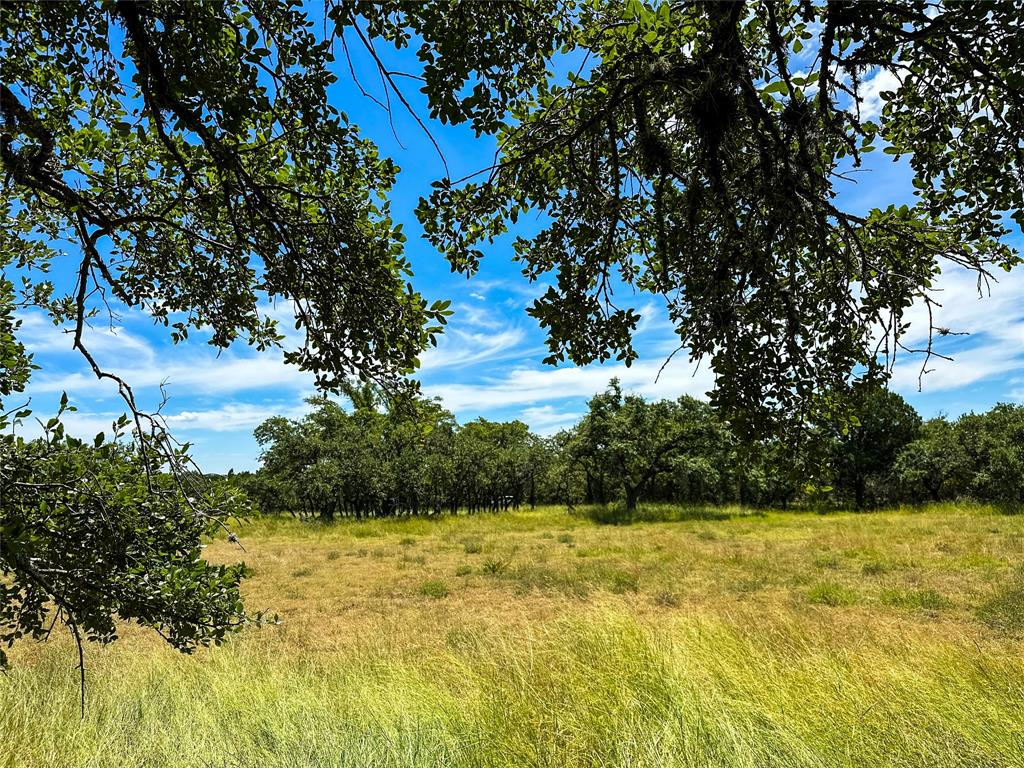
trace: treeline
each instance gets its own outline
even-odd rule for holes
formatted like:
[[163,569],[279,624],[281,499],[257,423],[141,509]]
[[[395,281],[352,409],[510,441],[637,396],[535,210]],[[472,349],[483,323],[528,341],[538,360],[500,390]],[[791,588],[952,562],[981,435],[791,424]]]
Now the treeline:
[[606,390],[591,399],[586,415],[573,427],[546,439],[535,435],[521,421],[495,422],[481,419],[461,425],[434,401],[420,401],[390,408],[372,387],[348,387],[349,408],[327,399],[311,399],[312,411],[299,421],[275,417],[258,426],[255,435],[264,449],[260,471],[231,476],[265,512],[329,519],[505,510],[526,504],[617,505],[629,511],[642,501],[782,507],[803,503],[863,508],[888,504],[967,499],[1016,507],[1024,504],[1024,407],[1002,404],[985,413],[924,421],[902,397],[885,389],[865,390],[855,397],[855,423],[844,430],[821,428],[809,431],[805,442],[798,447],[771,441],[741,442],[706,403],[687,396],[674,400],[651,401],[625,393],[614,379]]
[[323,398],[311,399],[312,411],[300,421],[276,417],[265,421],[254,433],[263,448],[261,469],[257,473],[235,475],[235,479],[264,512],[286,512],[329,520],[337,516],[357,518],[467,511],[498,511],[548,500],[538,495],[548,450],[546,441],[530,433],[523,422],[498,423],[482,419],[458,426],[452,414],[431,401],[405,402],[391,409],[371,385],[346,387],[350,409]]

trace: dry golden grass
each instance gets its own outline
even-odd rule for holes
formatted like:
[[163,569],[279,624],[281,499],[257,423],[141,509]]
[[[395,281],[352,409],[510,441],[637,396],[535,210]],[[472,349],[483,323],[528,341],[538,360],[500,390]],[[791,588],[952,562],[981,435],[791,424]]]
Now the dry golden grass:
[[[116,647],[90,650],[92,687],[86,721],[77,721],[70,649],[62,642],[15,648],[12,670],[0,690],[0,766],[241,765],[791,765],[1024,766],[1024,572],[1024,518],[1001,516],[985,508],[942,507],[864,514],[750,513],[739,510],[667,511],[673,521],[604,527],[554,508],[473,517],[311,524],[285,519],[257,520],[239,530],[253,574],[244,587],[249,608],[277,611],[281,624],[247,631],[224,647],[179,658],[143,631],[128,629]],[[240,551],[218,540],[206,551],[213,560],[237,560]]]
[[[207,555],[214,560],[244,559],[254,569],[245,589],[248,606],[279,612],[283,622],[275,631],[295,643],[323,647],[351,641],[364,627],[390,621],[404,627],[473,624],[528,624],[589,611],[595,605],[615,604],[654,622],[677,614],[709,614],[724,618],[752,615],[818,623],[844,622],[899,626],[899,631],[987,634],[975,609],[1015,575],[1015,568],[1024,562],[1024,519],[979,510],[950,507],[866,514],[750,513],[727,509],[720,519],[603,527],[553,508],[491,516],[318,525],[284,519],[259,521],[240,531],[249,551],[243,555],[224,541],[211,544]],[[823,586],[845,590],[850,604],[831,606],[817,594]],[[423,593],[423,584],[443,584],[448,594],[440,599]],[[921,594],[940,598],[919,604]]]

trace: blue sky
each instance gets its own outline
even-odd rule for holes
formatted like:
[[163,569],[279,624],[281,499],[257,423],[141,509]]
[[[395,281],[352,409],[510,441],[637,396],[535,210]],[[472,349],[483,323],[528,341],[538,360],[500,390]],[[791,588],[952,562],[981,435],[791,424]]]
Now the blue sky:
[[[429,193],[429,183],[445,174],[440,159],[424,133],[406,113],[394,111],[394,136],[387,113],[365,98],[343,74],[333,99],[402,169],[391,199],[393,219],[403,224],[416,287],[430,299],[451,298],[455,313],[439,346],[423,355],[420,378],[425,395],[439,397],[461,422],[479,417],[523,420],[539,433],[549,434],[578,420],[588,398],[618,375],[625,387],[649,397],[702,396],[713,383],[708,369],[678,355],[657,379],[658,371],[678,342],[656,297],[638,295],[627,298],[643,315],[636,345],[641,357],[629,370],[620,364],[551,367],[542,365],[545,336],[524,310],[546,286],[527,282],[511,259],[513,236],[535,232],[542,223],[524,216],[514,230],[487,250],[480,272],[470,280],[451,273],[446,262],[423,239],[413,211],[420,196]],[[279,351],[261,354],[241,345],[220,354],[197,338],[176,347],[145,315],[127,311],[116,334],[98,325],[90,331],[90,346],[102,363],[132,382],[141,403],[151,407],[161,400],[161,384],[168,398],[163,413],[178,438],[193,443],[195,456],[206,472],[256,468],[259,452],[251,430],[271,415],[300,416],[305,410],[303,399],[314,393],[311,377],[281,363]],[[991,286],[991,294],[980,299],[975,277],[960,271],[948,271],[941,279],[936,323],[971,335],[942,339],[938,350],[956,357],[953,363],[934,359],[918,393],[919,357],[898,360],[891,385],[926,416],[984,410],[999,401],[1024,402],[1024,270],[1018,269]],[[95,380],[65,334],[38,315],[29,314],[20,334],[41,367],[28,390],[37,414],[50,414],[65,389],[79,410],[67,419],[68,429],[87,438],[106,429],[124,409],[113,386]],[[912,200],[912,189],[907,168],[876,152],[856,183],[842,189],[840,203],[856,211]],[[475,138],[470,130],[433,124],[431,129],[455,178],[487,166],[494,157],[493,141]],[[920,341],[929,326],[921,308],[913,308],[908,347]],[[884,72],[869,81],[864,108],[878,110],[877,92],[890,87]],[[356,59],[357,72],[366,89],[381,95],[380,81],[364,60]],[[421,97],[412,86],[405,92],[420,114],[425,114]],[[283,319],[282,329],[290,328],[290,312],[283,306],[269,309]],[[1023,240],[1017,232],[1010,242],[1020,249]]]

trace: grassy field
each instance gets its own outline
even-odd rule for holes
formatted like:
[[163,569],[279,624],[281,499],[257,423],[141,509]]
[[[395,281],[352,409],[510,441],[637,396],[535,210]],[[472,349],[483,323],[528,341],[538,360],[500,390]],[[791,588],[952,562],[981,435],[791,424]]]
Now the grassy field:
[[[147,633],[128,628],[122,641],[106,649],[89,648],[89,709],[81,722],[73,650],[67,639],[14,648],[10,673],[0,677],[0,767],[207,766],[701,766],[1024,766],[1024,520],[981,509],[935,508],[867,514],[745,513],[740,510],[651,512],[662,520],[619,527],[598,525],[553,508],[491,516],[315,525],[285,520],[256,521],[240,531],[254,575],[246,585],[248,605],[279,612],[281,624],[247,631],[221,648],[180,657]],[[238,558],[225,542],[208,548],[213,559]]]

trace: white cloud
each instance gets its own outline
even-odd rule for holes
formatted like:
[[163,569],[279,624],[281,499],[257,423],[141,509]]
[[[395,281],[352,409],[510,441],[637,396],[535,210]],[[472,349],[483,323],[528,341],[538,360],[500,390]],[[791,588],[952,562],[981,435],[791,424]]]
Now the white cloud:
[[[1024,271],[1018,270],[999,276],[999,282],[993,282],[987,287],[982,283],[980,292],[977,274],[962,267],[949,266],[935,282],[933,298],[940,306],[933,307],[933,321],[936,326],[946,327],[955,332],[965,332],[973,335],[983,333],[1009,339],[1020,339],[1021,328],[1024,324]],[[924,302],[919,302],[906,313],[905,317],[911,324],[905,339],[914,344],[921,344],[927,339],[929,324],[927,308]]]
[[492,330],[501,328],[508,325],[508,319],[504,313],[497,312],[490,306],[481,306],[461,303],[455,305],[454,310],[455,314],[449,323],[448,330],[445,335],[454,328],[462,326]]
[[201,410],[185,410],[175,413],[166,414],[164,418],[171,431],[211,431],[215,432],[250,431],[267,419],[277,415],[292,419],[300,418],[311,410],[305,402],[297,405],[292,402],[278,403],[229,403],[216,408]]
[[[161,364],[145,359],[135,359],[120,365],[115,362],[106,366],[130,384],[137,393],[154,392],[165,381],[170,396],[199,394],[214,395],[268,389],[302,391],[313,389],[313,380],[311,375],[286,364],[272,353],[244,357],[226,353],[218,357],[214,354],[199,354],[183,351],[180,355],[166,351],[160,356],[174,360]],[[30,384],[30,393],[54,393],[65,391],[79,395],[99,396],[116,394],[117,388],[113,381],[97,379],[91,372],[78,372],[37,375]]]
[[[955,354],[952,361],[934,357],[928,362],[928,371],[921,379],[921,388],[925,393],[960,389],[982,381],[1024,369],[1024,359],[1019,348],[1014,351],[997,343],[981,345]],[[906,393],[918,391],[918,382],[925,356],[921,354],[908,358],[894,367],[890,384],[893,389]]]
[[702,396],[713,386],[713,374],[705,365],[695,366],[679,354],[658,377],[663,360],[640,361],[627,368],[622,363],[599,365],[540,369],[523,367],[512,368],[504,375],[469,384],[455,383],[425,385],[423,389],[428,395],[440,397],[447,408],[456,412],[476,412],[512,406],[539,406],[577,397],[589,397],[604,389],[611,377],[618,377],[624,389],[652,398],[678,397],[683,394]]
[[[95,323],[86,327],[83,333],[83,343],[96,357],[137,355],[149,360],[153,360],[154,352],[144,338],[123,327],[116,327],[112,329],[107,325]],[[67,329],[53,325],[41,312],[26,312],[21,315],[22,324],[17,335],[31,353],[38,354],[67,352],[79,355],[74,349],[74,337]]]
[[[121,312],[120,326],[113,330],[99,323],[86,328],[83,337],[85,345],[102,369],[123,378],[143,401],[160,397],[159,386],[166,382],[169,395],[224,394],[268,389],[306,391],[313,388],[312,376],[284,363],[279,349],[259,353],[239,343],[235,349],[221,352],[203,343],[207,335],[200,330],[186,343],[173,345],[166,341],[164,328],[154,328],[151,318],[143,312],[132,310]],[[66,330],[52,325],[41,312],[29,312],[22,315],[23,324],[18,335],[43,368],[30,379],[29,395],[47,395],[65,391],[79,399],[117,396],[117,385],[112,380],[96,378],[84,358],[73,347],[73,338]],[[286,302],[277,306],[265,305],[260,311],[283,321],[280,326],[286,331],[290,328],[291,306]],[[61,353],[67,353],[67,359],[53,359]],[[151,339],[142,334],[144,329],[154,335]]]
[[[163,413],[162,418],[173,436],[180,437],[197,432],[209,432],[226,433],[236,432],[249,433],[262,422],[274,416],[282,416],[293,419],[300,418],[311,410],[307,403],[290,400],[281,402],[253,403],[230,402],[210,409],[191,409]],[[90,441],[97,433],[104,432],[109,438],[113,433],[112,424],[122,415],[122,411],[105,410],[88,412],[72,411],[65,413],[61,418],[67,434]],[[22,434],[32,437],[42,434],[42,430],[37,421],[31,419],[24,421]],[[125,434],[131,434],[130,424]]]
[[521,356],[523,352],[521,345],[525,338],[523,331],[517,328],[507,328],[499,332],[489,333],[473,333],[457,330],[450,330],[441,339],[437,347],[430,348],[420,355],[421,365],[420,372],[425,376],[446,368],[472,365],[487,361],[496,361]]
[[896,74],[892,70],[884,68],[878,68],[873,75],[861,81],[859,90],[861,119],[866,120],[873,119],[879,116],[885,103],[881,96],[881,91],[895,91],[901,86],[901,82]]
[[550,405],[526,408],[521,411],[519,419],[529,425],[534,433],[544,436],[552,435],[563,429],[571,426],[581,419],[584,413],[580,410],[562,411]]
[[[922,378],[922,389],[926,392],[953,390],[1024,369],[1024,271],[1018,269],[1005,275],[980,294],[976,274],[960,267],[946,269],[936,282],[935,298],[941,305],[933,308],[932,322],[937,327],[944,327],[956,333],[967,332],[968,336],[934,337],[934,350],[953,358],[953,362],[933,357],[927,367],[933,370]],[[919,374],[924,361],[924,354],[907,355],[894,367],[892,385],[895,389],[906,392],[917,391]],[[925,302],[919,302],[905,314],[911,325],[902,342],[910,347],[922,348],[927,343],[929,320]]]

